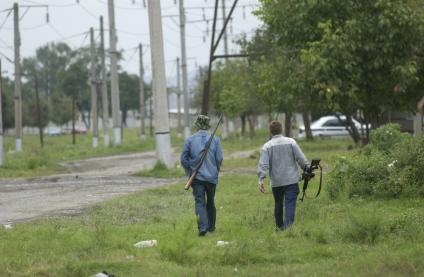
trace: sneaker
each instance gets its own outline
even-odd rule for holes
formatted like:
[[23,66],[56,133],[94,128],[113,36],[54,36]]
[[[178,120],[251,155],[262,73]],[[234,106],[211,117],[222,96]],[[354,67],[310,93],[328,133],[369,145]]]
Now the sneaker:
[[203,231],[199,231],[198,235],[201,236],[206,236],[204,235],[208,232],[205,230],[201,230]]
[[208,232],[212,232],[211,233],[215,231],[215,227],[211,228],[210,229],[209,227]]

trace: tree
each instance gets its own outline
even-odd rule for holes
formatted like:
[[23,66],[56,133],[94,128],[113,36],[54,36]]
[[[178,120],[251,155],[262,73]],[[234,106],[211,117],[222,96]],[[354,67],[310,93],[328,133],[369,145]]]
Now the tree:
[[[420,60],[417,56],[422,54],[422,31],[423,23],[420,14],[412,9],[405,1],[352,1],[349,15],[345,20],[337,25],[330,21],[323,22],[319,26],[323,33],[321,39],[309,43],[309,48],[304,51],[303,59],[315,72],[316,84],[334,108],[343,111],[347,116],[348,124],[350,115],[359,109],[364,112],[366,123],[372,123],[372,127],[377,127],[382,123],[381,116],[383,112],[393,110],[410,110],[415,104],[419,94],[417,86],[419,79],[418,73]],[[355,131],[354,124],[351,124],[355,141],[359,141],[359,135]]]
[[126,127],[127,114],[129,110],[139,110],[139,76],[132,74],[128,74],[127,72],[119,73],[119,79],[120,95],[120,103],[122,114],[122,122]]

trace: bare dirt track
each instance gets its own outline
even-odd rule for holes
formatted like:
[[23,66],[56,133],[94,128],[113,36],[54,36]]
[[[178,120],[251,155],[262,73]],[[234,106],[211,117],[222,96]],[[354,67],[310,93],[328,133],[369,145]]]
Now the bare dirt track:
[[137,191],[141,189],[155,187],[176,182],[184,179],[159,179],[129,176],[134,172],[153,167],[157,160],[154,151],[102,157],[62,163],[69,173],[35,178],[7,179],[0,180],[0,224],[7,224],[32,219],[36,217],[58,214],[69,214],[76,213],[88,205],[121,195]]

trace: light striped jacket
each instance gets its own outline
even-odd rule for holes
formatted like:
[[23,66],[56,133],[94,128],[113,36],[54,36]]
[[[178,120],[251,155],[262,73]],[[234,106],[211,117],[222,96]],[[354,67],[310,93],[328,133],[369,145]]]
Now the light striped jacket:
[[275,135],[266,143],[262,146],[258,170],[258,178],[261,183],[268,173],[270,176],[270,183],[272,187],[284,186],[297,183],[300,181],[297,164],[303,169],[310,164],[295,140],[291,138],[280,135]]

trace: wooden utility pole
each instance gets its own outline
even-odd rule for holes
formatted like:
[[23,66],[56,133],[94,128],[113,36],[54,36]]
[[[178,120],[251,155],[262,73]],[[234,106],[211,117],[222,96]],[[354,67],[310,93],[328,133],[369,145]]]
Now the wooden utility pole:
[[116,39],[115,17],[114,8],[114,0],[108,0],[109,23],[110,43],[110,47],[111,67],[110,71],[111,83],[111,91],[112,109],[113,127],[114,141],[114,145],[116,146],[121,144],[121,125],[120,108],[119,83],[117,69],[117,62]]
[[139,86],[139,111],[140,115],[141,127],[140,137],[143,138],[145,137],[145,121],[144,123],[145,117],[145,102],[144,81],[144,76],[143,55],[143,47],[141,43],[139,45],[139,58],[140,66],[139,71],[140,69]]
[[0,61],[0,166],[4,164],[4,146],[3,127],[3,118],[2,107],[3,105],[2,100],[3,86],[2,75],[2,71],[1,58]]
[[92,125],[92,145],[95,149],[98,145],[98,125],[97,102],[97,85],[96,62],[96,54],[94,36],[94,32],[93,28],[90,28],[90,44],[91,64],[90,73],[91,97],[91,103]]
[[104,140],[104,144],[107,148],[110,144],[109,129],[109,106],[107,86],[107,79],[105,59],[104,35],[103,18],[102,15],[100,18],[100,47],[101,69],[101,84],[102,106],[102,121]]
[[152,70],[153,85],[152,88],[154,99],[154,118],[155,130],[156,152],[158,160],[169,168],[172,167],[171,147],[167,98],[166,77],[164,54],[161,9],[160,0],[148,0],[148,8],[151,52]]
[[184,6],[184,0],[179,0],[179,10],[180,26],[181,56],[182,84],[182,88],[184,96],[184,137],[187,138],[190,136],[190,126],[189,105],[188,79],[187,72],[187,66],[186,49],[185,26],[186,22]]
[[13,7],[14,13],[14,52],[15,74],[15,87],[14,91],[15,101],[15,118],[16,152],[22,152],[22,106],[21,83],[21,78],[20,55],[20,48],[21,42],[19,28],[19,10],[18,3],[14,3]]

